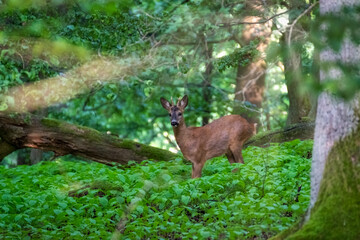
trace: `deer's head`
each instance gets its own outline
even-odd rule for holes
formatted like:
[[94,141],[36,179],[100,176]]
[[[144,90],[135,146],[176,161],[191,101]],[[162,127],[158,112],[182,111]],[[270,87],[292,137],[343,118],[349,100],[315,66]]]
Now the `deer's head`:
[[176,127],[181,124],[184,118],[183,117],[183,113],[188,103],[188,98],[186,94],[183,98],[178,100],[175,106],[175,104],[174,104],[172,99],[171,98],[171,103],[165,99],[164,98],[160,98],[160,101],[163,107],[168,111],[172,127]]

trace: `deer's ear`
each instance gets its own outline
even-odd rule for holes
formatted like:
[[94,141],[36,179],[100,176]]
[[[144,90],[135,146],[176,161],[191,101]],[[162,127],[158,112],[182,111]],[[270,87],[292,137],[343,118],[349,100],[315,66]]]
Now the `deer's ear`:
[[171,105],[166,99],[161,97],[160,100],[160,101],[162,105],[166,110],[170,110],[171,106]]
[[178,104],[178,108],[179,107],[183,109],[185,109],[188,104],[188,96],[186,95],[178,102],[177,106]]

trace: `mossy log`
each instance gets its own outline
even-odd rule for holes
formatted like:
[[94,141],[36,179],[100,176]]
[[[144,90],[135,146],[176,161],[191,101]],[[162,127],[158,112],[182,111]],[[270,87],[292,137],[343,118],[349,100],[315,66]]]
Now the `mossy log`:
[[308,139],[313,139],[314,135],[314,131],[315,123],[313,122],[302,122],[304,123],[299,123],[288,126],[282,129],[274,130],[258,134],[250,138],[244,145],[244,147],[251,146],[267,147],[271,143],[280,143],[297,139],[303,140]]
[[129,161],[140,162],[147,159],[162,160],[168,160],[173,159],[178,155],[165,150],[128,140],[121,139],[95,130],[90,128],[77,125],[58,120],[46,118],[38,118],[30,114],[24,115],[12,115],[0,114],[0,160],[15,150],[28,147],[40,149],[54,152],[56,157],[69,154],[86,158],[101,163],[109,165],[120,164],[125,164]]

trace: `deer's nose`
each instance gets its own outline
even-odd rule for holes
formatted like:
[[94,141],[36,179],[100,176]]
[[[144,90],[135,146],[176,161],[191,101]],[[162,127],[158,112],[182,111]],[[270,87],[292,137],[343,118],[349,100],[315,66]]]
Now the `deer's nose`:
[[171,123],[172,126],[178,126],[178,122],[176,120],[172,120]]

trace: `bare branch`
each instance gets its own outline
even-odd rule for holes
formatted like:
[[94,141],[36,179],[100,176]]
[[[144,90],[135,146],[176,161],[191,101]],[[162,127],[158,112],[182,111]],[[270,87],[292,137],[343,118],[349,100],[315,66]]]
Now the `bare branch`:
[[275,18],[284,14],[288,13],[291,10],[286,10],[286,11],[276,14],[268,18],[257,22],[253,22],[241,21],[229,23],[221,23],[218,25],[216,26],[223,27],[228,27],[237,25],[246,24],[262,24],[267,22],[273,19],[274,18]]
[[[167,42],[162,43],[159,45],[178,45],[182,46],[191,45],[197,45],[198,43],[199,42],[195,42],[189,41],[190,42],[173,41],[169,41]],[[232,35],[226,38],[217,40],[213,40],[205,41],[205,44],[214,44],[226,42],[232,40],[236,41],[236,37]]]
[[312,11],[310,10],[320,2],[316,2],[311,5],[302,13],[296,18],[290,26],[289,34],[288,39],[288,47],[292,46],[291,45],[291,39],[293,28],[300,18],[302,17],[310,11]]

